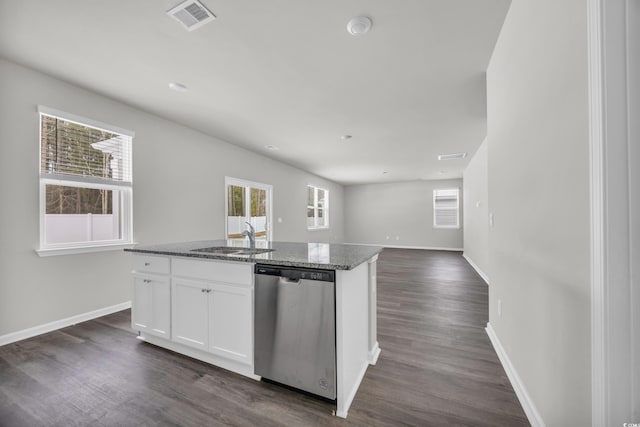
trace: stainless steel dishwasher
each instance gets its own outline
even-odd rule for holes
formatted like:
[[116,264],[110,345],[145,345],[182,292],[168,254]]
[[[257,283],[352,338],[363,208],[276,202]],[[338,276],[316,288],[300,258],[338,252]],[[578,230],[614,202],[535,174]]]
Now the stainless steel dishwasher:
[[254,356],[254,370],[256,375],[311,393],[330,399],[336,399],[336,350],[335,327],[335,272],[331,270],[324,270],[284,267],[256,264],[254,269],[255,277]]

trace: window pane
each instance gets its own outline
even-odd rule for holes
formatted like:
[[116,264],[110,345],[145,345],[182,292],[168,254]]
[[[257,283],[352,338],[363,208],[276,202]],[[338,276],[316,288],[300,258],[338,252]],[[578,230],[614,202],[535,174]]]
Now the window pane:
[[252,188],[250,189],[251,197],[251,217],[266,217],[266,190],[260,189]]
[[121,191],[46,184],[45,189],[46,210],[45,217],[45,240],[47,244],[64,243],[75,243],[110,240],[117,240],[121,238],[121,234],[119,221],[121,198]]
[[130,160],[130,137],[109,132],[76,123],[53,117],[41,115],[41,172],[87,177],[95,177],[119,181],[131,181]]
[[324,227],[327,225],[327,221],[325,213],[325,209],[318,209],[318,227]]
[[229,185],[228,188],[228,216],[245,216],[245,194],[244,187]]
[[256,238],[262,238],[266,239],[267,235],[267,225],[266,202],[267,191],[263,189],[250,188],[251,200],[251,214],[250,223],[254,226]]
[[314,215],[314,209],[312,208],[308,208],[307,211],[307,226],[309,227],[313,227],[315,226]]
[[434,190],[433,194],[434,200],[433,198],[434,227],[453,228],[459,228],[459,189],[445,189],[443,190]]
[[310,206],[314,206],[315,202],[314,197],[314,187],[310,186],[308,186],[308,200],[307,205]]
[[326,191],[322,189],[318,188],[318,207],[322,208],[323,206],[324,208],[325,204]]

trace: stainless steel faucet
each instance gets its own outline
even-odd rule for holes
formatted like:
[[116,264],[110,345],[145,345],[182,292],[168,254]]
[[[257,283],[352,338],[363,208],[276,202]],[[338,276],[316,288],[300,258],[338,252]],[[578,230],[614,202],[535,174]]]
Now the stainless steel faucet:
[[248,237],[250,242],[250,246],[251,248],[255,248],[255,230],[253,226],[248,222],[245,223],[249,226],[250,230],[246,230],[242,232],[242,234]]

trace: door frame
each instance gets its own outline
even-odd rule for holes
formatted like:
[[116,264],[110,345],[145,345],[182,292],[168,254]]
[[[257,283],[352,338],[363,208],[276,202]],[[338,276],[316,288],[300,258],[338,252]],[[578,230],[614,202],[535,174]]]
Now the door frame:
[[[266,224],[267,230],[267,241],[272,241],[274,237],[273,228],[273,208],[272,204],[273,200],[273,186],[269,184],[260,183],[242,179],[226,176],[225,176],[224,199],[224,205],[225,239],[228,239],[228,186],[231,185],[245,187],[249,187],[266,190],[267,194],[267,220]],[[248,201],[250,204],[250,199]]]
[[640,6],[638,0],[588,0],[589,126],[591,218],[591,342],[592,384],[592,426],[619,425],[640,419],[640,292],[640,193],[638,185],[640,174],[639,125],[629,118],[640,116],[639,69]]

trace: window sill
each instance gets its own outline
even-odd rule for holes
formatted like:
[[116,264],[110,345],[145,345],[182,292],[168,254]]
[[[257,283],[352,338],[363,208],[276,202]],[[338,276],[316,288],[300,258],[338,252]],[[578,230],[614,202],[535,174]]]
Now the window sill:
[[327,226],[328,227],[319,227],[307,228],[308,231],[323,231],[331,229]]
[[41,257],[63,255],[79,254],[88,253],[120,250],[124,249],[131,248],[136,244],[132,242],[130,243],[124,243],[104,244],[92,246],[77,246],[53,248],[44,248],[36,249],[36,253]]
[[434,229],[441,229],[458,230],[462,228],[458,226],[457,226],[433,226]]

